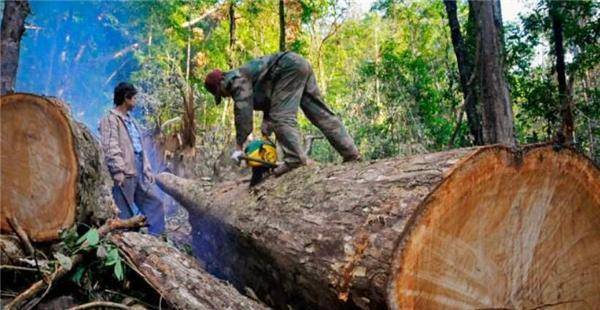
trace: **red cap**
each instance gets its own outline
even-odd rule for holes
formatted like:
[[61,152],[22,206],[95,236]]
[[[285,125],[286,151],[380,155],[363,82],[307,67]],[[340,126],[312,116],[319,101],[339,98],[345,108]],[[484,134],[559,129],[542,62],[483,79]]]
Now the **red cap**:
[[220,88],[220,84],[223,79],[223,74],[221,70],[216,69],[207,74],[206,76],[204,84],[206,89],[215,97],[215,101],[217,105],[221,103],[221,98],[219,90]]

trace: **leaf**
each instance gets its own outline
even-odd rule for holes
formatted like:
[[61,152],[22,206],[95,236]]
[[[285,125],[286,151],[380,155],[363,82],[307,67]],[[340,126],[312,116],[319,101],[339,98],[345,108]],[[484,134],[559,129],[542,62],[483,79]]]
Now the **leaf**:
[[72,266],[72,262],[71,258],[66,256],[63,254],[59,252],[55,253],[54,252],[54,257],[58,260],[59,264],[68,271],[69,270],[71,270]]
[[86,242],[87,240],[87,244],[89,247],[93,247],[97,245],[99,241],[99,234],[97,230],[98,229],[90,229],[81,237],[77,240],[77,244],[83,244],[85,240]]
[[89,246],[93,247],[97,245],[99,241],[99,234],[97,230],[95,229],[91,229],[86,233]]
[[80,245],[87,239],[86,234],[87,236],[87,233],[83,235],[77,240],[76,244],[77,243],[79,245]]
[[116,278],[120,281],[122,281],[124,277],[124,272],[122,264],[119,258],[119,261],[117,261],[114,267],[114,274]]
[[71,280],[77,283],[79,285],[82,278],[85,271],[85,267],[81,266],[79,266],[71,277]]
[[106,261],[105,264],[106,266],[110,266],[115,264],[118,262],[120,262],[120,258],[118,250],[115,248],[114,248],[109,251],[106,257]]

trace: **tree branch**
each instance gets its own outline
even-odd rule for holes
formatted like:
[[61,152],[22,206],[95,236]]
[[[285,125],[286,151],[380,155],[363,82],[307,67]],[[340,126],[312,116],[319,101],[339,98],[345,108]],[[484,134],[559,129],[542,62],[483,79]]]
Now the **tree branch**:
[[73,307],[69,308],[69,310],[79,310],[92,308],[97,309],[95,308],[105,307],[117,309],[129,309],[131,308],[127,306],[122,304],[112,302],[102,301],[95,301],[93,302],[92,302]]

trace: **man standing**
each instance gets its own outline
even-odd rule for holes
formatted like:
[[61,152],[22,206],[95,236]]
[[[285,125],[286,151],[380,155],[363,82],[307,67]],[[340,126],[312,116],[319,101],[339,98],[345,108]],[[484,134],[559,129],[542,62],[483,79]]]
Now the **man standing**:
[[353,141],[342,123],[326,105],[316,82],[315,76],[309,63],[299,55],[292,52],[281,52],[252,60],[244,66],[224,73],[217,69],[206,75],[205,88],[215,96],[216,104],[220,103],[221,97],[232,97],[235,102],[234,106],[237,148],[232,155],[232,159],[240,161],[244,142],[253,129],[253,110],[263,111],[263,121],[262,132],[268,134],[273,130],[284,154],[284,164],[275,168],[274,174],[278,176],[306,163],[307,158],[300,144],[300,138],[297,126],[297,111],[300,106],[308,119],[321,130],[330,143],[341,155],[345,161],[359,161],[361,157]]
[[140,129],[129,113],[134,108],[137,91],[132,84],[121,82],[114,90],[114,109],[110,110],[109,114],[101,120],[100,125],[101,142],[105,155],[106,163],[114,181],[113,191],[113,197],[120,211],[119,217],[123,219],[140,214],[139,206],[141,212],[146,218],[149,233],[156,235],[161,234],[164,230],[165,225],[163,205],[161,200],[156,195],[154,189],[154,176],[149,162],[142,146]]

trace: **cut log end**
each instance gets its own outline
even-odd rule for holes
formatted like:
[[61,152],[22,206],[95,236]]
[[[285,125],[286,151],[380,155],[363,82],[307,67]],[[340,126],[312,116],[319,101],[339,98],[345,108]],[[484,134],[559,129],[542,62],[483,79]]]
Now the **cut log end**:
[[569,149],[556,152],[550,147],[540,147],[526,152],[520,162],[515,162],[514,155],[506,149],[487,148],[462,161],[418,209],[414,222],[398,247],[393,265],[389,288],[388,303],[393,308],[435,309],[440,308],[509,308],[530,309],[546,305],[563,305],[567,308],[587,308],[600,304],[600,263],[600,174],[590,161]]
[[2,231],[11,231],[7,218],[15,218],[31,239],[41,241],[55,238],[59,230],[71,226],[75,220],[76,206],[77,158],[69,121],[62,107],[42,97],[23,94],[15,94],[2,97],[1,104],[1,132],[2,138],[1,173],[2,177],[1,196],[2,209],[0,223]]

